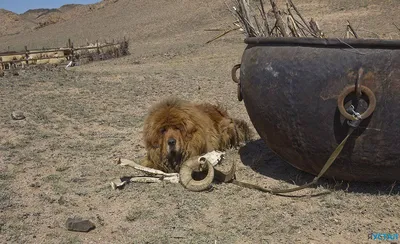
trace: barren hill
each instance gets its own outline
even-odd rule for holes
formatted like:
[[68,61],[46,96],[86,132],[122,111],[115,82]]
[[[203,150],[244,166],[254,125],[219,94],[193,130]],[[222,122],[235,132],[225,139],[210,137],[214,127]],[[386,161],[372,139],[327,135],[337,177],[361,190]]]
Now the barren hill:
[[32,22],[27,20],[23,17],[17,14],[10,11],[4,9],[0,9],[0,36],[9,35],[13,35],[21,33],[26,31],[34,27],[35,23]]
[[[21,49],[25,44],[32,48],[46,46],[65,45],[67,39],[71,38],[78,43],[85,43],[89,41],[127,37],[136,43],[154,43],[153,48],[160,47],[167,42],[177,46],[182,42],[189,43],[203,41],[213,37],[213,33],[203,31],[207,28],[231,28],[234,20],[226,5],[226,1],[218,0],[213,1],[209,0],[201,1],[186,0],[178,1],[159,0],[155,1],[104,0],[99,3],[90,5],[67,5],[55,10],[31,10],[20,16],[4,10],[0,17],[3,23],[0,32],[4,34],[0,39],[0,50],[5,50],[9,46],[13,49]],[[312,17],[317,20],[324,31],[329,36],[344,37],[346,20],[350,20],[361,36],[368,37],[394,38],[399,37],[399,32],[392,23],[400,23],[399,6],[398,1],[390,1],[380,5],[375,1],[368,1],[358,0],[349,2],[344,0],[335,1],[319,0],[304,1],[300,0],[294,2],[308,21]],[[50,22],[50,25],[34,30],[29,30],[41,23]],[[6,31],[15,35],[3,36]],[[240,33],[236,31],[236,36],[243,37]]]
[[37,21],[37,19],[48,14],[53,13],[61,13],[61,11],[57,9],[49,9],[41,8],[39,9],[33,9],[29,10],[22,14],[20,15],[23,17],[32,21]]
[[81,16],[89,14],[97,9],[103,8],[110,3],[117,2],[114,0],[104,0],[100,2],[95,4],[68,4],[64,5],[59,8],[50,9],[44,8],[35,9],[31,9],[21,14],[17,14],[3,9],[0,13],[0,20],[2,20],[2,26],[0,30],[0,36],[5,36],[19,34],[26,34],[26,33],[46,26],[55,24]]

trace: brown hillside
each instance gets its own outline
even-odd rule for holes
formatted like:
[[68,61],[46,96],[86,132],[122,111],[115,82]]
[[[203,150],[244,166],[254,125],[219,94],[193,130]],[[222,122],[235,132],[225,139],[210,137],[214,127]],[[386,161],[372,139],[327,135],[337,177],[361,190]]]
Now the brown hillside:
[[[225,1],[220,0],[212,1],[196,1],[184,0],[179,2],[163,0],[151,1],[108,0],[92,5],[79,5],[65,6],[56,11],[45,14],[40,11],[34,13],[41,15],[36,21],[48,21],[61,22],[33,31],[22,31],[28,29],[26,24],[21,27],[18,23],[25,24],[18,15],[8,13],[9,32],[21,34],[17,35],[0,37],[0,50],[4,50],[8,46],[18,49],[27,44],[31,47],[54,46],[64,45],[67,39],[71,38],[76,42],[94,41],[100,39],[128,37],[136,43],[154,41],[156,47],[169,43],[175,45],[181,42],[204,41],[216,33],[204,32],[204,28],[226,27],[231,25],[234,20],[227,8]],[[389,1],[385,4],[378,4],[374,1],[331,1],[317,0],[305,1],[301,0],[295,2],[307,19],[314,17],[328,36],[344,37],[346,20],[350,21],[362,37],[369,37],[394,38],[399,37],[399,32],[391,22],[400,23],[400,16],[398,12],[398,2]],[[31,13],[29,19],[33,21]]]
[[61,11],[57,9],[46,9],[43,8],[39,9],[34,9],[29,10],[22,14],[20,15],[26,19],[36,22],[37,22],[37,19],[43,16],[53,13],[61,13]]
[[0,36],[9,35],[14,35],[25,32],[35,26],[35,23],[32,22],[19,15],[12,12],[4,9],[0,9]]
[[47,8],[33,9],[29,10],[24,13],[19,15],[9,11],[5,10],[3,14],[0,14],[0,20],[5,20],[2,23],[2,29],[0,29],[0,36],[4,36],[18,34],[25,34],[28,32],[61,22],[68,20],[77,18],[81,16],[89,14],[98,9],[103,8],[109,4],[117,1],[114,0],[104,0],[100,2],[95,4],[89,4],[85,5],[81,4],[68,4],[64,5],[57,9],[45,9]]

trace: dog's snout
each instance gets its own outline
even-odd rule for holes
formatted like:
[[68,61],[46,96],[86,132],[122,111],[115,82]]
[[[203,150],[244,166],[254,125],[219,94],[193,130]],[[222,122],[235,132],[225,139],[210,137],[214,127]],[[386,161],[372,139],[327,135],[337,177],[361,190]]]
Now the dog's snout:
[[171,146],[175,146],[176,144],[176,140],[173,138],[169,138],[168,141],[168,145]]

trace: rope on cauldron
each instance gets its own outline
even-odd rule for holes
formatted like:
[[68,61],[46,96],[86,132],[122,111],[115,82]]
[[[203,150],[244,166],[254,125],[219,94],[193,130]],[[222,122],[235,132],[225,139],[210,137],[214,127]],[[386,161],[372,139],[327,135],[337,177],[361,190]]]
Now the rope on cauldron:
[[298,191],[306,188],[317,183],[318,181],[330,167],[338,156],[342,150],[345,144],[349,137],[352,133],[358,126],[358,122],[354,127],[350,127],[348,132],[347,135],[330,156],[323,167],[318,175],[314,178],[312,182],[307,183],[297,187],[286,189],[269,189],[253,184],[240,181],[234,179],[233,178],[232,183],[243,187],[254,189],[264,192],[270,193],[271,194],[280,195],[283,193],[288,193]]

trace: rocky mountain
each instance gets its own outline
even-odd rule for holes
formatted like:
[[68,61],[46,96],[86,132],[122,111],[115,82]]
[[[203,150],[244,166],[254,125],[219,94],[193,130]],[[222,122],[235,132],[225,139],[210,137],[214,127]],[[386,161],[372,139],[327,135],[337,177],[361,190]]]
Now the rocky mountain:
[[117,2],[119,0],[104,0],[100,2],[95,4],[82,5],[84,4],[67,4],[55,9],[40,8],[38,9],[31,9],[21,14],[17,14],[10,11],[4,9],[0,9],[0,23],[3,23],[0,27],[0,37],[2,36],[13,35],[27,32],[32,31],[51,25],[61,22],[64,22],[73,18],[89,14],[94,11],[100,9],[104,8],[106,5]]

